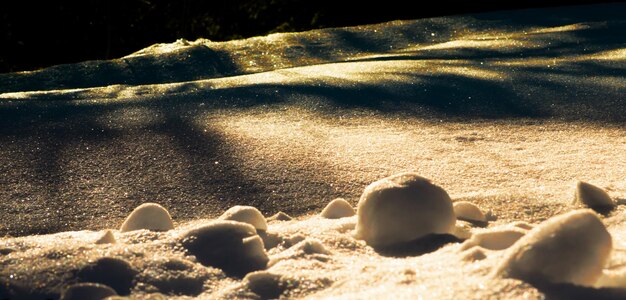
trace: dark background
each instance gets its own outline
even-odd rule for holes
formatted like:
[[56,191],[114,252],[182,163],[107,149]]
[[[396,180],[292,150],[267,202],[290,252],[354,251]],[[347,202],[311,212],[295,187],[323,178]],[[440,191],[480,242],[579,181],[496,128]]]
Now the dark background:
[[90,60],[118,58],[155,43],[170,43],[181,37],[190,40],[202,38],[218,41],[261,35],[274,32],[300,31],[318,28],[366,24],[401,19],[408,19],[468,13],[553,6],[624,1],[592,1],[588,0],[568,1],[504,1],[495,4],[491,1],[423,1],[402,1],[392,0],[378,1],[375,5],[364,1],[248,0],[216,0],[212,1],[186,0],[169,1],[163,0],[109,0],[57,1],[23,0],[4,3],[0,9],[0,73],[36,69],[52,65]]

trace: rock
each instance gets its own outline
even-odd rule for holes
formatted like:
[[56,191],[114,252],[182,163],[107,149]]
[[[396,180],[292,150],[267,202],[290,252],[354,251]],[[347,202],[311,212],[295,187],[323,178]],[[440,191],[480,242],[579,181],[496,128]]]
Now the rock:
[[556,216],[540,224],[530,231],[509,249],[501,263],[494,269],[494,273],[499,276],[515,278],[529,282],[567,283],[585,286],[592,286],[601,275],[603,267],[609,258],[612,248],[612,238],[600,219],[592,210],[582,209]]
[[454,213],[458,219],[466,221],[485,222],[487,221],[486,215],[474,204],[466,201],[458,201],[453,204]]
[[155,231],[165,231],[175,229],[169,212],[161,206],[155,203],[144,203],[133,210],[133,211],[125,220],[120,229],[121,232],[125,232],[144,229]]
[[350,217],[356,214],[349,202],[342,198],[338,198],[333,200],[325,207],[321,213],[321,217],[329,219],[337,219],[339,218]]
[[63,291],[61,295],[60,300],[79,300],[90,299],[97,300],[104,299],[111,296],[116,296],[117,294],[113,289],[108,286],[102,284],[94,283],[78,283],[70,286]]
[[88,282],[104,284],[112,288],[120,295],[129,295],[135,275],[138,273],[126,260],[120,258],[110,257],[105,257],[99,259],[92,263],[86,265],[78,271],[77,276],[80,282]]
[[365,240],[367,244],[375,248],[380,247],[386,247],[411,241],[430,234],[448,234],[454,231],[456,219],[454,214],[452,202],[445,190],[426,179],[414,173],[402,173],[385,178],[375,182],[366,187],[358,204],[358,218],[355,233],[356,238]]
[[116,240],[111,230],[106,230],[104,234],[97,240],[96,240],[95,244],[111,244],[116,242]]
[[203,226],[189,231],[181,235],[181,243],[201,264],[218,268],[223,270],[227,275],[238,276],[243,276],[248,273],[253,271],[265,269],[269,260],[262,239],[258,236],[254,227],[246,223],[222,220],[217,220]]
[[256,230],[260,230],[267,231],[267,223],[265,218],[257,208],[250,206],[241,206],[237,205],[232,207],[222,214],[219,218],[221,220],[229,220],[247,223],[255,227]]
[[602,189],[598,187],[585,182],[579,181],[576,186],[575,198],[574,203],[581,203],[588,207],[595,209],[600,208],[613,208],[616,204],[606,192]]

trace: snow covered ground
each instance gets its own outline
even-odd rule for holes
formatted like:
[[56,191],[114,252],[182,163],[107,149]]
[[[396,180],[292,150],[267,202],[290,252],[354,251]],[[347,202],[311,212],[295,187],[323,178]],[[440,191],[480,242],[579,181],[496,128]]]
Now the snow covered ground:
[[[0,236],[0,298],[57,298],[74,283],[87,282],[106,284],[75,286],[65,296],[115,293],[130,297],[275,298],[537,299],[602,298],[626,297],[626,220],[623,204],[626,200],[626,38],[626,5],[613,4],[438,18],[284,34],[220,43],[202,40],[155,45],[119,59],[57,66],[38,71],[0,75]],[[429,185],[394,179],[381,186],[384,191],[357,207],[366,186],[387,176],[411,171],[439,186],[448,196],[432,196]],[[347,215],[333,220],[319,215],[328,202],[340,196],[357,210],[353,217],[345,203],[337,200],[324,216]],[[148,202],[161,204],[144,206],[150,217],[124,221],[138,205]],[[595,207],[593,203],[607,203],[607,197],[581,180],[603,189],[616,207]],[[268,218],[280,211],[295,217],[289,218]],[[447,221],[455,211],[458,219],[451,228]],[[591,204],[599,214],[577,208]],[[130,230],[143,227],[160,229],[168,231]]]

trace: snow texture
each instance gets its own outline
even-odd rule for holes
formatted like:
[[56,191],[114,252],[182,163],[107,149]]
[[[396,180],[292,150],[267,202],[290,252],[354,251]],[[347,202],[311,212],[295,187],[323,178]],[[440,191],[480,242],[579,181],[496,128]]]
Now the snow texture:
[[252,271],[265,269],[269,260],[262,239],[258,236],[254,227],[246,223],[223,220],[216,220],[200,227],[191,230],[183,234],[181,238],[182,245],[201,263],[206,266],[218,267],[228,274],[235,276],[243,276]]
[[250,206],[242,206],[238,205],[230,208],[221,215],[218,219],[225,220],[229,220],[247,223],[255,227],[256,231],[257,230],[267,231],[267,222],[265,218],[262,214],[257,208]]
[[373,247],[386,247],[409,242],[430,234],[448,234],[453,232],[456,220],[451,200],[445,190],[415,173],[403,173],[384,178],[369,185],[365,189],[358,204],[358,221],[356,227],[355,237],[364,240]]
[[337,198],[328,203],[326,207],[322,211],[320,215],[324,218],[330,219],[334,219],[348,217],[355,215],[354,209],[349,202],[342,198]]
[[613,208],[616,204],[607,193],[606,191],[598,187],[583,181],[579,181],[576,186],[575,199],[575,203],[579,203],[591,208],[596,209],[609,209]]
[[467,221],[486,222],[487,220],[485,214],[481,211],[479,207],[472,203],[465,201],[457,201],[459,202],[454,202],[453,206],[455,215],[458,219]]
[[123,223],[120,229],[121,232],[125,232],[144,229],[155,231],[165,231],[173,229],[174,227],[170,214],[165,208],[155,203],[144,203],[133,210]]
[[577,210],[551,218],[533,229],[522,238],[511,248],[495,271],[498,275],[515,278],[530,282],[568,283],[584,286],[593,286],[600,276],[612,250],[612,240],[611,236],[598,216],[592,210]]
[[77,283],[79,284],[74,284],[65,289],[60,298],[62,300],[81,300],[90,299],[97,300],[104,299],[111,296],[116,296],[117,294],[113,289],[107,286],[102,284],[92,283]]

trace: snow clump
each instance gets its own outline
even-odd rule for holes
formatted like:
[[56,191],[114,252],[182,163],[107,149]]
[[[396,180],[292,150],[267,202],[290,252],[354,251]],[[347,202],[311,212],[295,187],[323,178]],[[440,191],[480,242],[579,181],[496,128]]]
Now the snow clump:
[[452,201],[446,191],[437,185],[432,184],[429,180],[411,172],[394,175],[377,181],[366,187],[359,201],[357,210],[358,216],[355,232],[355,237],[364,240],[369,245],[375,248],[380,247],[386,247],[409,242],[430,234],[447,234],[454,231],[456,219],[453,209]]
[[273,220],[280,221],[289,221],[293,219],[292,217],[285,213],[281,211],[280,211],[268,218],[268,220],[275,221]]
[[576,186],[575,198],[574,203],[581,203],[588,207],[596,209],[599,208],[613,208],[615,205],[615,203],[607,193],[607,192],[600,188],[591,184],[585,182],[579,181]]
[[102,257],[94,262],[83,266],[77,273],[78,280],[81,282],[88,282],[104,284],[112,288],[120,295],[128,295],[133,285],[133,280],[138,272],[124,259],[113,257]]
[[530,231],[509,249],[500,265],[495,268],[495,275],[514,278],[530,282],[568,283],[585,286],[592,286],[601,275],[604,266],[608,259],[612,249],[612,239],[606,228],[598,216],[592,211],[588,209],[582,209],[556,216],[542,223]]
[[95,300],[104,299],[111,296],[117,296],[117,292],[108,286],[102,284],[94,283],[77,283],[79,284],[74,284],[66,288],[61,295],[60,300],[78,300],[91,299]]
[[346,217],[350,217],[356,214],[349,202],[342,198],[338,198],[333,200],[325,207],[321,213],[321,217],[328,219],[337,219]]
[[223,213],[219,218],[221,220],[229,220],[247,223],[255,227],[256,231],[257,230],[267,231],[267,222],[265,218],[262,214],[257,208],[250,206],[242,206],[238,205],[232,207]]
[[111,230],[106,230],[104,234],[97,240],[96,239],[95,244],[112,244],[116,242],[115,236],[113,234]]
[[163,207],[155,203],[144,203],[133,210],[133,211],[125,220],[120,229],[121,232],[125,232],[144,229],[155,231],[165,231],[175,229],[169,212]]
[[524,230],[513,227],[513,228],[488,231],[474,234],[469,239],[465,241],[461,247],[461,250],[469,249],[475,246],[479,246],[486,249],[493,250],[503,250],[508,248],[511,246],[527,233]]
[[183,234],[181,238],[182,245],[203,265],[215,267],[221,269],[228,275],[240,277],[250,272],[265,269],[269,260],[262,240],[257,233],[254,227],[246,223],[233,221],[221,220],[217,220],[203,226],[188,231]]
[[465,221],[486,222],[487,220],[485,215],[475,204],[465,201],[460,201],[453,204],[454,212],[457,218]]

